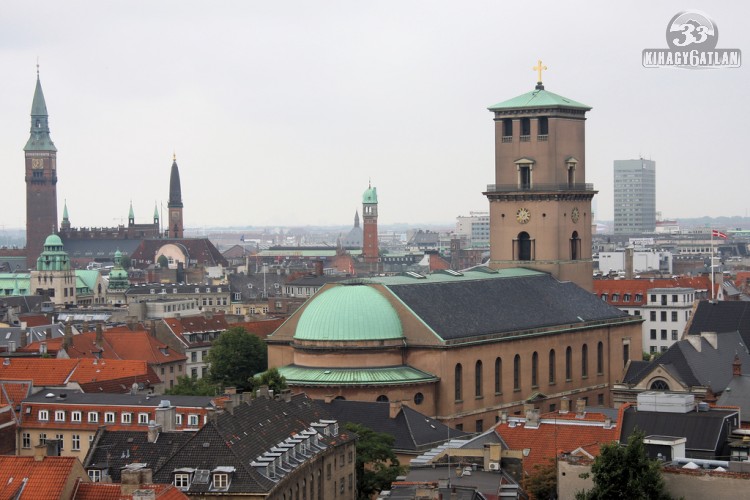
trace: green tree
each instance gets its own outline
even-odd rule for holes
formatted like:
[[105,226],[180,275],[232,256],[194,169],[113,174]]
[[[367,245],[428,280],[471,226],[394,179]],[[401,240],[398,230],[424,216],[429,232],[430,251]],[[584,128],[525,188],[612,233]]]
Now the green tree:
[[247,389],[253,391],[264,385],[269,387],[269,389],[273,390],[275,394],[280,392],[283,390],[288,388],[285,378],[280,373],[277,368],[271,368],[259,375],[257,375],[250,380],[251,383]]
[[243,389],[251,387],[252,383],[251,379],[257,374],[267,369],[267,346],[264,341],[255,335],[248,333],[243,327],[234,327],[222,333],[213,343],[208,355],[209,366],[209,377],[212,382],[219,384],[223,387],[232,386]]
[[628,439],[627,446],[622,446],[617,442],[601,445],[600,454],[595,458],[592,468],[594,487],[590,490],[575,494],[578,500],[604,499],[667,499],[671,498],[665,490],[665,485],[661,473],[659,462],[648,458],[643,440],[644,436],[643,432],[636,430]]
[[165,394],[170,395],[185,395],[208,396],[219,395],[221,391],[219,386],[210,382],[204,378],[195,378],[188,376],[178,377],[176,386],[165,391]]
[[388,488],[395,479],[404,472],[404,468],[400,466],[398,459],[393,451],[394,437],[388,434],[376,432],[360,424],[346,423],[345,427],[348,431],[356,433],[358,437],[356,448],[356,468],[358,499],[369,499],[372,494]]
[[556,498],[557,490],[557,474],[556,463],[554,459],[550,458],[546,464],[538,464],[534,465],[532,474],[526,477],[523,482],[523,486],[524,490],[532,495],[532,497],[538,500],[543,500]]
[[168,258],[164,255],[160,255],[158,259],[157,260],[158,265],[162,268],[168,268]]
[[121,258],[121,263],[122,267],[126,270],[130,269],[132,262],[130,257],[124,254]]

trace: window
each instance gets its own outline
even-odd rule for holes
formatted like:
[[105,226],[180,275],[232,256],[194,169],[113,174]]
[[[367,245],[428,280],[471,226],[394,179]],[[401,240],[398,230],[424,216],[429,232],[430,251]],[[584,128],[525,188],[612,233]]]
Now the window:
[[671,333],[671,339],[674,341],[678,340],[678,330],[672,330]]
[[657,336],[656,329],[650,329],[650,339],[655,340]]
[[604,395],[603,393],[599,393],[597,396],[597,402],[598,406],[604,406]]
[[651,294],[650,297],[650,301],[652,302],[656,302],[657,300],[656,296],[655,294]]
[[548,118],[546,117],[542,117],[538,118],[538,135],[539,135],[543,136],[548,135],[549,131],[548,126]]
[[88,412],[88,422],[91,423],[97,423],[99,420],[99,416],[98,412]]
[[502,391],[502,361],[500,357],[497,357],[495,361],[494,378],[494,389],[496,394],[500,394]]
[[75,451],[80,451],[80,435],[76,434],[72,434],[72,450]]
[[90,469],[92,470],[88,470],[88,475],[92,482],[100,482],[101,480],[101,470],[95,469]]
[[188,417],[188,425],[191,426],[198,426],[199,424],[199,416],[196,414],[190,414]]
[[462,382],[462,366],[459,362],[455,367],[454,375],[455,395],[455,400],[459,402],[462,398],[462,392],[461,388]]
[[627,364],[627,363],[629,360],[629,344],[623,344],[623,365]]
[[582,354],[581,367],[582,377],[587,377],[588,375],[588,349],[587,344],[583,344],[582,349]]
[[656,311],[650,311],[650,320],[652,321],[656,321],[657,316],[656,315]]
[[189,489],[190,485],[190,478],[189,474],[183,473],[176,473],[174,477],[174,486],[179,489],[184,490]]
[[678,321],[678,312],[676,311],[672,311],[671,314],[671,321],[674,322]]
[[481,419],[477,420],[476,421],[475,426],[476,432],[480,433],[483,432],[483,420]]
[[662,340],[667,340],[667,330],[663,329],[660,332],[661,341]]
[[339,482],[339,492],[343,495],[345,491],[345,478],[341,478]]
[[332,464],[330,463],[328,463],[326,467],[326,479],[329,480],[331,479],[332,473]]
[[128,412],[125,412],[121,413],[121,422],[124,424],[131,424],[132,422],[132,413]]
[[225,473],[213,474],[213,489],[224,489],[228,488],[229,480],[229,475]]
[[570,381],[572,378],[572,350],[570,346],[566,347],[565,366],[565,373],[566,381]]
[[455,425],[455,429],[459,431],[463,431],[463,424],[461,423]]
[[555,350],[551,349],[549,353],[549,383],[554,385],[555,381]]
[[[576,230],[571,234],[570,244],[571,260],[577,260],[580,258],[581,250],[581,240]],[[613,300],[617,300],[614,297],[613,295]]]
[[65,420],[65,411],[60,410],[56,410],[55,413],[55,421],[58,422],[64,422]]
[[520,355],[516,354],[514,358],[513,375],[513,384],[514,390],[520,390],[520,373],[521,365]]
[[38,413],[38,419],[41,421],[48,421],[49,419],[49,411],[47,410],[40,410]]
[[175,424],[178,426],[182,425],[183,415],[181,414],[176,414],[175,417]]
[[348,490],[351,491],[352,491],[353,487],[353,474],[349,474],[348,477]]
[[148,424],[149,418],[148,419],[149,415],[148,413],[139,413],[138,416],[138,423],[141,424]]
[[475,364],[475,397],[482,397],[482,361],[478,360]]
[[513,133],[513,123],[512,119],[505,118],[502,122],[502,130],[503,142],[511,142]]
[[600,374],[599,375],[603,374],[603,344],[600,340],[597,345],[597,374]]
[[532,387],[538,387],[538,355],[536,351],[532,355],[531,383]]
[[63,451],[64,437],[62,434],[57,434],[56,433],[55,438],[58,443],[58,449]]
[[73,411],[71,414],[71,422],[75,422],[80,423],[82,419],[82,415],[80,411]]
[[420,405],[424,401],[424,397],[423,393],[419,392],[415,394],[413,400],[416,405]]
[[530,131],[530,119],[528,118],[521,118],[520,122],[521,128],[521,141],[529,141]]
[[115,423],[115,413],[113,412],[105,412],[104,418],[104,422],[107,423]]
[[45,445],[47,442],[47,434],[45,433],[40,433],[39,436],[39,441],[40,445]]
[[660,318],[662,322],[666,322],[667,320],[667,311],[661,311]]
[[678,295],[672,295],[672,302],[674,303],[678,302]]
[[627,293],[624,293],[623,296],[623,302],[630,302],[631,298],[631,294]]
[[643,295],[641,294],[635,294],[635,302],[642,302],[643,298]]
[[30,433],[26,432],[22,432],[22,448],[27,449],[31,448],[31,440]]
[[662,391],[666,391],[670,390],[668,385],[665,381],[661,380],[656,380],[651,384],[650,389],[653,390]]
[[522,232],[518,234],[516,242],[516,247],[517,260],[524,261],[528,261],[532,260],[532,240],[527,232]]

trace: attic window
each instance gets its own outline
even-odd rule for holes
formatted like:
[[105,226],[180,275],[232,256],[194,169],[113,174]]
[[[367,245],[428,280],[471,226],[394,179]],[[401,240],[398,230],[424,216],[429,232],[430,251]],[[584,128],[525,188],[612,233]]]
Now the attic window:
[[174,483],[173,481],[174,486],[182,491],[187,491],[190,487],[190,474],[186,473],[175,473],[174,478]]

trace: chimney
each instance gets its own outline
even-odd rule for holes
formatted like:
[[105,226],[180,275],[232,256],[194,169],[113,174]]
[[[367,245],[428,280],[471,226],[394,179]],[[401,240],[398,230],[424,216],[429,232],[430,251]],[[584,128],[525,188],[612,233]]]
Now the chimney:
[[733,377],[738,377],[742,375],[742,364],[738,355],[739,354],[735,354],[734,360],[733,363]]
[[227,413],[232,414],[234,413],[234,408],[235,404],[233,399],[230,398],[224,402],[224,409]]
[[85,317],[82,328],[83,333],[84,332],[88,332],[89,330],[89,326],[88,317]]
[[540,424],[540,420],[539,409],[533,408],[526,412],[526,428],[538,428]]
[[96,342],[100,347],[103,342],[103,329],[102,324],[101,322],[97,322],[96,327]]
[[529,413],[535,409],[534,405],[529,403],[524,403],[523,408],[525,418],[528,418]]
[[51,340],[52,338],[52,331],[51,327],[48,327],[45,332],[45,337],[47,340]]
[[246,391],[248,392],[243,392],[240,397],[241,403],[246,403],[250,404],[252,402],[252,398],[253,394],[252,391]]
[[271,392],[269,391],[269,387],[266,385],[262,385],[264,386],[260,386],[256,392],[256,397],[260,397],[271,398]]
[[390,401],[389,404],[389,418],[391,419],[395,419],[401,411],[402,409],[402,403],[399,399],[399,401]]
[[28,332],[25,326],[21,330],[19,338],[19,348],[24,348],[27,344],[27,340]]
[[610,416],[606,416],[604,422],[604,429],[611,429],[612,427],[612,419]]
[[634,246],[631,244],[626,247],[625,252],[625,279],[633,279],[634,271],[634,262],[633,264],[634,256]]
[[154,489],[138,489],[132,492],[132,500],[156,500],[156,493]]
[[161,428],[162,427],[153,421],[149,423],[147,434],[147,439],[149,443],[155,443],[158,438]]
[[581,418],[585,415],[585,411],[586,401],[584,398],[578,398],[576,401],[576,416],[580,418]]
[[152,469],[143,467],[141,463],[141,467],[136,467],[134,463],[122,469],[121,474],[121,495],[125,496],[130,495],[134,492],[139,489],[141,484],[152,484],[153,478]]
[[69,320],[65,323],[64,332],[63,345],[63,349],[67,349],[72,343],[72,326],[69,318]]
[[567,414],[570,410],[570,402],[569,398],[565,397],[562,397],[560,401],[560,414]]
[[162,432],[169,432],[175,430],[176,408],[172,406],[168,400],[162,400],[159,404],[155,411],[155,423],[160,426]]
[[47,354],[47,342],[45,341],[41,341],[39,347],[39,354],[43,355]]
[[37,461],[43,461],[46,456],[47,452],[47,446],[44,444],[39,444],[34,447],[34,460]]
[[507,424],[508,418],[508,413],[506,410],[502,410],[498,413],[500,413],[500,422],[503,424]]
[[236,387],[230,386],[225,388],[225,394],[232,395],[237,393],[237,391]]
[[280,394],[281,400],[288,403],[291,402],[292,393],[290,389],[283,389]]
[[315,275],[318,276],[323,276],[324,272],[324,265],[323,260],[319,260],[315,261]]

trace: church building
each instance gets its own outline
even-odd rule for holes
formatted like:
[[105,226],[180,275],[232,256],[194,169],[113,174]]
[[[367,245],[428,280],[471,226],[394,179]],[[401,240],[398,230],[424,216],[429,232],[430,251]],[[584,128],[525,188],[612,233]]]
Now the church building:
[[[589,405],[611,406],[610,388],[621,379],[630,357],[640,358],[641,318],[632,317],[592,295],[590,208],[595,191],[585,182],[584,119],[589,107],[545,90],[540,80],[533,91],[489,108],[495,114],[496,142],[495,183],[484,194],[490,202],[491,258],[489,264],[460,271],[446,270],[424,275],[414,272],[341,282],[324,286],[268,338],[269,367],[276,367],[294,390],[303,390],[314,398],[339,398],[363,401],[398,401],[466,431],[481,432],[496,422],[500,411],[520,413],[528,402],[546,411],[558,410],[563,399],[585,399]],[[377,216],[377,195],[373,188],[363,195],[364,241],[363,255],[368,259],[367,215]]]

